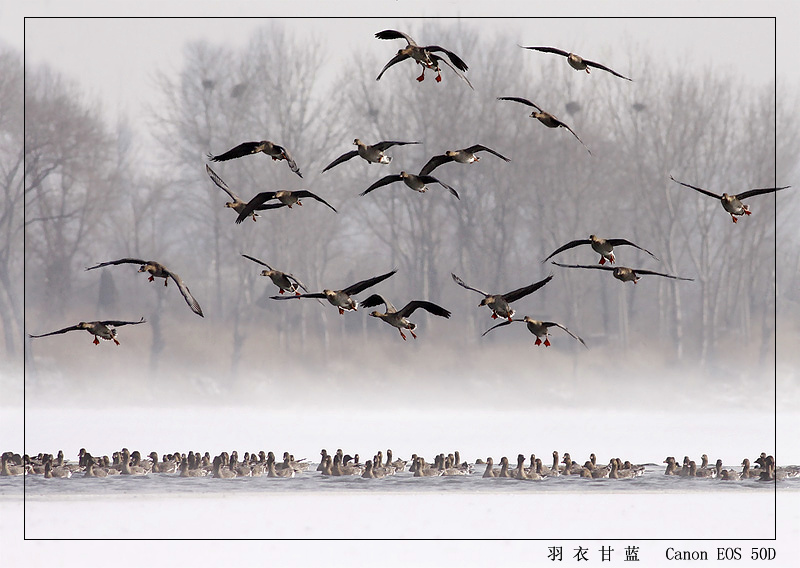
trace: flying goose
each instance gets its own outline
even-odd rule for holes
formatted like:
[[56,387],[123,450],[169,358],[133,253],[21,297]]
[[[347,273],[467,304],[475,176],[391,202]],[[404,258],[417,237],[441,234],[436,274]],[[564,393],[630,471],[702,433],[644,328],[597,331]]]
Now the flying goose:
[[579,239],[571,241],[555,250],[542,261],[542,264],[559,253],[572,248],[582,245],[589,244],[595,252],[601,255],[599,264],[603,265],[607,259],[612,264],[616,261],[613,252],[613,247],[625,245],[634,247],[645,252],[655,259],[659,260],[653,253],[625,239],[617,238],[605,239],[591,234],[588,239]]
[[499,317],[506,318],[511,321],[515,311],[511,309],[509,304],[537,290],[546,284],[553,278],[552,274],[540,281],[504,294],[499,294],[491,295],[476,288],[467,285],[463,280],[453,273],[450,275],[456,283],[464,288],[477,292],[483,295],[484,299],[479,303],[478,307],[486,305],[492,312],[492,319],[496,319]]
[[359,304],[351,296],[359,293],[379,283],[395,274],[397,270],[396,269],[381,275],[363,280],[340,290],[336,290],[324,289],[322,292],[301,294],[292,296],[271,296],[270,299],[285,300],[303,298],[310,298],[327,299],[329,303],[338,308],[340,314],[343,314],[345,310],[357,310]]
[[245,142],[219,155],[207,154],[208,159],[215,162],[225,161],[262,152],[269,156],[275,161],[286,160],[289,167],[292,171],[302,178],[300,171],[290,153],[283,147],[266,140],[258,142],[254,141],[250,142]]
[[500,323],[490,328],[481,335],[484,336],[488,333],[496,328],[509,325],[514,322],[524,322],[530,332],[536,336],[535,346],[543,343],[547,348],[551,345],[548,338],[548,329],[551,327],[558,327],[577,340],[588,349],[583,339],[569,331],[566,327],[561,324],[554,322],[536,320],[527,316],[522,319],[512,319]]
[[357,146],[357,150],[350,151],[343,154],[337,158],[323,169],[322,173],[358,155],[369,163],[389,164],[393,157],[385,155],[385,150],[396,145],[403,145],[418,144],[421,142],[386,141],[382,141],[372,145],[368,145],[357,138],[352,143]]
[[498,97],[498,100],[504,100],[518,102],[534,108],[536,110],[531,113],[530,117],[538,119],[541,123],[550,128],[564,127],[586,148],[591,156],[591,152],[589,149],[568,125],[550,113],[544,111],[534,103],[524,98],[518,97]]
[[683,186],[688,187],[708,196],[718,199],[721,203],[724,210],[730,214],[733,224],[738,222],[735,216],[752,215],[748,205],[742,203],[742,200],[753,196],[775,192],[792,186],[753,189],[734,195],[730,195],[726,193],[719,195],[707,190],[675,180],[671,175],[671,180]]
[[[336,212],[338,211],[323,199],[315,194],[307,190],[279,190],[259,193],[248,202],[245,207],[239,214],[235,222],[238,224],[242,223],[253,211],[278,208],[285,206],[291,208],[295,204],[302,207],[301,198],[311,198],[321,202]],[[265,202],[276,198],[280,203],[270,204]]]
[[450,318],[451,312],[442,307],[427,301],[417,300],[413,300],[408,303],[402,308],[398,310],[387,300],[379,294],[373,294],[361,303],[362,307],[368,308],[377,306],[381,304],[385,305],[386,313],[374,311],[368,315],[376,317],[397,328],[403,340],[407,339],[402,329],[407,329],[416,340],[417,335],[413,332],[417,325],[407,319],[414,311],[420,308],[425,310],[434,315],[446,318]]
[[[210,178],[217,186],[228,194],[233,201],[225,203],[225,207],[230,208],[240,214],[247,204],[240,197],[230,190],[226,183],[206,164],[206,171]],[[256,221],[257,213],[253,212],[252,214],[254,222]]]
[[634,282],[634,285],[640,279],[640,275],[653,275],[660,276],[672,279],[688,281],[693,281],[693,278],[686,278],[648,270],[644,269],[634,269],[622,266],[615,267],[595,265],[577,265],[563,264],[553,261],[552,263],[560,267],[573,268],[598,269],[601,270],[612,271],[613,276],[617,279],[623,282]]
[[534,47],[520,46],[521,48],[548,53],[554,53],[566,57],[569,64],[572,68],[578,71],[585,70],[588,75],[590,68],[594,68],[601,69],[625,80],[632,81],[632,80],[601,64],[583,58],[575,54],[553,47]]
[[308,290],[301,281],[291,274],[274,269],[266,263],[254,257],[242,253],[242,256],[267,268],[267,270],[262,270],[261,276],[269,277],[274,284],[279,288],[279,293],[282,294],[287,291],[291,293],[299,294],[298,287],[308,293]]
[[510,159],[487,147],[479,144],[476,144],[467,148],[454,151],[447,150],[444,154],[433,156],[418,173],[421,176],[429,175],[434,169],[443,164],[452,161],[459,163],[471,163],[479,161],[480,157],[475,154],[480,151],[486,151],[509,163]]
[[182,295],[192,311],[201,317],[204,317],[202,310],[198,303],[180,277],[175,273],[166,268],[165,266],[155,261],[130,258],[124,258],[117,260],[111,261],[98,264],[92,267],[86,268],[87,271],[111,265],[128,264],[140,264],[139,272],[146,272],[150,274],[148,281],[153,282],[156,277],[165,279],[164,285],[167,286],[169,277],[176,283]]
[[427,184],[433,183],[437,183],[447,189],[458,199],[460,199],[459,195],[455,189],[430,175],[416,175],[402,171],[398,174],[393,174],[385,176],[370,186],[359,195],[362,196],[378,188],[395,182],[402,181],[411,189],[418,192],[423,193],[428,190]]
[[[410,57],[423,67],[422,73],[416,81],[423,81],[425,69],[431,69],[437,73],[436,82],[442,81],[438,63],[442,61],[447,65],[472,88],[471,82],[460,72],[466,72],[468,68],[467,64],[453,52],[436,45],[420,46],[407,34],[394,30],[384,30],[375,34],[376,38],[385,40],[396,39],[404,39],[408,42],[405,48],[398,50],[397,54],[387,63],[376,78],[377,82],[388,68]],[[452,64],[446,60],[434,54],[434,52],[443,52]]]
[[113,320],[86,322],[80,322],[77,324],[60,330],[38,335],[29,334],[29,338],[37,338],[64,333],[75,330],[85,330],[94,336],[94,344],[99,345],[99,338],[106,340],[114,341],[115,345],[121,345],[116,338],[117,332],[116,328],[126,325],[134,325],[146,322],[143,317],[138,321],[123,321]]

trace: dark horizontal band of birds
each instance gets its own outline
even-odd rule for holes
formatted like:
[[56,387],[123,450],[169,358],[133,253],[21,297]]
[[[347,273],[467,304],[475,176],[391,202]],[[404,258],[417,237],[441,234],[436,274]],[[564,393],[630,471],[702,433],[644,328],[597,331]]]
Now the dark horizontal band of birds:
[[[287,479],[301,477],[359,477],[367,479],[378,479],[392,476],[413,477],[468,476],[489,479],[509,479],[543,481],[556,478],[597,479],[633,479],[656,474],[652,464],[635,464],[614,456],[605,464],[600,463],[592,452],[583,463],[573,461],[569,453],[552,452],[552,461],[547,464],[533,454],[518,454],[515,468],[506,456],[501,457],[496,466],[492,457],[470,461],[462,460],[459,451],[438,454],[430,461],[415,453],[406,459],[395,458],[391,449],[377,451],[372,458],[362,462],[359,453],[345,454],[341,448],[331,455],[325,449],[321,449],[319,462],[312,462],[305,458],[297,458],[286,450],[279,460],[272,451],[244,452],[240,459],[238,451],[222,452],[214,457],[208,452],[177,452],[160,455],[152,450],[145,459],[138,450],[130,451],[126,447],[109,455],[93,455],[82,447],[75,462],[65,459],[63,451],[59,450],[56,456],[45,452],[31,457],[7,451],[2,454],[1,477],[42,475],[46,479],[89,477],[98,478],[158,475],[181,477],[207,477],[225,479],[248,477],[263,477]],[[763,452],[751,463],[749,458],[742,459],[741,470],[723,467],[723,459],[718,459],[710,466],[707,454],[702,454],[700,464],[685,455],[681,467],[673,456],[669,456],[662,461],[667,465],[663,475],[691,479],[715,479],[721,481],[773,481],[800,478],[800,466],[777,466],[774,457]]]

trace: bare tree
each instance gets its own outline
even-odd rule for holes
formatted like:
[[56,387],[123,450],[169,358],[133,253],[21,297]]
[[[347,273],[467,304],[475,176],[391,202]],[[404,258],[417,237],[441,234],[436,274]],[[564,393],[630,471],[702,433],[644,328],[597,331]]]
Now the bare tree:
[[59,312],[69,300],[76,258],[85,259],[87,243],[105,240],[101,220],[112,206],[114,193],[114,166],[109,150],[111,140],[105,125],[91,106],[82,100],[78,89],[46,67],[28,70],[25,97],[25,213],[26,256],[29,269],[42,277],[27,281],[42,300],[42,307]]
[[293,155],[303,176],[302,180],[282,162],[273,162],[262,154],[214,164],[214,171],[246,202],[261,191],[304,188],[329,198],[328,185],[315,186],[326,155],[321,149],[330,147],[330,127],[320,118],[330,112],[324,93],[318,92],[323,58],[320,46],[290,37],[279,24],[271,24],[256,32],[243,49],[236,51],[216,47],[205,41],[186,46],[186,65],[177,78],[161,75],[157,82],[165,102],[152,112],[157,119],[153,130],[164,151],[163,167],[175,172],[174,189],[180,193],[170,200],[192,200],[193,204],[170,230],[182,229],[186,249],[202,261],[200,270],[212,275],[213,305],[210,316],[232,325],[231,368],[235,372],[248,336],[266,310],[279,317],[278,341],[285,346],[289,329],[306,329],[306,306],[291,306],[304,314],[298,326],[288,325],[289,310],[261,301],[265,287],[254,265],[240,256],[246,252],[316,282],[336,255],[330,250],[340,230],[333,212],[312,202],[301,208],[262,211],[257,221],[234,225],[235,214],[223,206],[230,198],[212,183],[204,169],[206,153],[219,154],[245,141],[269,140],[286,148]]
[[3,316],[0,320],[3,329],[5,353],[9,356],[16,354],[22,335],[22,265],[24,256],[22,239],[23,167],[23,71],[21,54],[9,49],[0,49],[0,186],[3,196],[0,214],[0,308]]

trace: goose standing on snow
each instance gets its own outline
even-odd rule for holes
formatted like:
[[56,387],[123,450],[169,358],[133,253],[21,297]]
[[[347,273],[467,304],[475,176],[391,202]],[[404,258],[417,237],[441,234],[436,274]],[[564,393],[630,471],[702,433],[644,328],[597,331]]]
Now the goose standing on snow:
[[671,275],[644,269],[633,269],[628,267],[620,266],[615,267],[595,265],[578,265],[562,264],[554,261],[551,263],[561,267],[570,268],[596,269],[600,270],[611,271],[615,278],[623,282],[631,282],[637,283],[641,276],[639,275],[654,275],[677,280],[692,281],[694,279]]
[[307,298],[327,299],[329,303],[338,308],[340,314],[343,314],[345,310],[357,310],[358,306],[358,302],[351,297],[352,296],[387,279],[396,273],[396,269],[387,273],[361,281],[340,290],[324,289],[322,292],[301,294],[292,296],[271,296],[270,299],[283,300]]
[[502,322],[490,328],[481,335],[484,336],[488,333],[496,328],[509,325],[514,322],[524,322],[530,332],[536,336],[535,346],[543,343],[547,348],[551,345],[548,338],[548,329],[551,327],[557,327],[561,329],[588,348],[583,339],[569,331],[566,327],[561,324],[555,322],[535,320],[526,315],[523,319],[513,319]]
[[764,194],[771,193],[791,187],[789,186],[753,189],[734,195],[730,195],[726,193],[719,195],[707,190],[675,180],[671,175],[670,179],[678,184],[695,190],[705,195],[718,199],[721,203],[724,210],[730,214],[733,223],[738,223],[736,216],[752,215],[748,205],[742,203],[742,200],[754,196]]
[[396,182],[401,181],[412,190],[422,193],[425,193],[428,189],[427,184],[436,183],[447,189],[458,199],[460,199],[459,195],[454,188],[442,182],[433,176],[429,175],[416,175],[402,171],[398,174],[387,175],[371,185],[359,195],[363,196],[380,187]]
[[139,272],[146,272],[150,274],[148,281],[153,282],[156,277],[165,279],[164,285],[167,286],[169,277],[176,283],[182,295],[192,311],[203,318],[203,313],[201,308],[198,303],[180,277],[175,273],[169,270],[163,265],[155,261],[149,261],[132,258],[124,258],[117,260],[101,263],[86,269],[87,271],[111,265],[128,264],[140,264]]
[[121,345],[116,338],[117,332],[116,328],[126,325],[134,325],[146,322],[143,317],[138,321],[127,321],[111,320],[88,322],[81,322],[75,325],[60,330],[38,335],[29,334],[29,338],[37,338],[64,333],[75,330],[85,330],[94,336],[94,344],[99,345],[99,338],[106,340],[113,341],[117,345]]
[[421,176],[429,175],[434,169],[443,164],[453,161],[459,163],[469,164],[480,160],[476,153],[482,151],[488,152],[509,163],[510,159],[487,147],[479,144],[466,148],[454,151],[447,150],[444,154],[433,156],[423,167],[418,174]]
[[337,158],[322,170],[322,173],[356,156],[360,156],[369,163],[389,164],[393,158],[385,154],[385,150],[396,145],[405,145],[418,144],[421,142],[386,141],[382,141],[372,145],[368,145],[356,138],[353,143],[358,149],[343,154]]
[[420,308],[425,310],[434,315],[446,318],[450,318],[451,312],[442,307],[427,301],[417,300],[412,300],[402,308],[398,310],[387,300],[379,294],[373,294],[361,303],[362,307],[368,308],[377,306],[381,304],[385,305],[386,313],[374,311],[368,315],[376,317],[397,328],[403,340],[407,340],[402,329],[407,329],[416,340],[417,335],[413,332],[417,325],[407,319],[414,311]]
[[[317,195],[307,190],[280,190],[274,191],[261,192],[249,201],[239,214],[235,222],[237,224],[241,223],[252,213],[256,210],[274,209],[286,206],[291,209],[294,204],[301,206],[300,198],[309,198],[317,200],[336,212],[338,211],[323,199]],[[276,198],[279,203],[269,204],[265,203]]]
[[655,259],[658,260],[651,252],[625,239],[618,238],[606,239],[591,234],[588,239],[579,239],[571,241],[555,250],[542,261],[542,264],[559,253],[578,246],[587,244],[591,245],[592,249],[601,256],[599,264],[605,264],[607,259],[612,265],[615,261],[615,257],[613,253],[614,246],[620,246],[625,245],[634,247],[645,252]]
[[298,288],[308,293],[308,290],[301,281],[291,274],[276,270],[266,263],[254,257],[242,253],[242,256],[256,263],[266,267],[267,270],[261,270],[261,276],[269,277],[274,284],[279,288],[279,293],[284,295],[284,292],[299,294]]
[[[406,47],[399,50],[395,56],[387,63],[376,78],[377,82],[388,68],[406,59],[411,58],[423,67],[422,74],[415,79],[420,82],[424,80],[424,73],[426,68],[437,72],[436,82],[441,82],[440,68],[438,64],[441,60],[447,65],[472,88],[471,84],[461,72],[466,72],[468,68],[467,64],[456,54],[438,45],[419,46],[411,37],[402,32],[394,30],[384,30],[375,34],[376,38],[385,40],[398,39],[405,39],[407,43]],[[450,62],[436,55],[435,52],[443,52]]]
[[498,97],[498,100],[502,100],[518,102],[534,108],[535,110],[531,113],[530,117],[535,118],[549,128],[554,128],[561,127],[566,128],[586,149],[591,156],[591,152],[574,131],[565,123],[550,113],[543,111],[539,106],[527,99],[519,97]]
[[588,75],[590,72],[590,68],[597,68],[608,72],[620,78],[630,81],[632,80],[599,63],[585,59],[575,54],[553,47],[537,47],[519,46],[524,49],[534,50],[547,53],[554,53],[566,57],[567,61],[572,68],[578,71],[585,71]]
[[245,142],[219,155],[207,154],[208,159],[215,162],[225,161],[262,152],[271,157],[274,161],[285,160],[292,171],[302,178],[300,171],[294,160],[287,150],[283,147],[266,140],[261,141]]
[[515,311],[511,309],[509,304],[526,296],[537,290],[546,284],[553,278],[552,274],[540,281],[504,294],[499,294],[491,295],[483,291],[468,285],[460,278],[451,272],[451,276],[458,285],[483,295],[484,299],[479,303],[478,307],[486,305],[492,312],[492,319],[502,318],[506,318],[511,321]]

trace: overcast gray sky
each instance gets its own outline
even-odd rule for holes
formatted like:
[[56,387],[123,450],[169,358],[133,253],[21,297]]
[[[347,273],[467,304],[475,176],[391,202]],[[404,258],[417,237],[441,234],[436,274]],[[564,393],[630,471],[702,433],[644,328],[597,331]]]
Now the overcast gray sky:
[[[797,87],[800,71],[790,59],[799,47],[793,24],[800,19],[800,10],[795,2],[682,2],[660,3],[656,9],[633,2],[570,2],[570,14],[616,16],[749,16],[745,18],[614,18],[544,19],[536,16],[559,16],[564,12],[540,9],[535,2],[511,2],[498,5],[463,1],[428,3],[415,2],[389,3],[371,12],[391,17],[336,20],[334,36],[330,19],[284,19],[283,23],[299,37],[315,38],[329,45],[329,52],[342,47],[342,55],[331,54],[331,64],[357,50],[371,50],[388,58],[395,52],[395,42],[379,42],[372,37],[376,31],[389,27],[407,30],[415,25],[407,16],[421,15],[460,16],[511,15],[512,19],[469,19],[465,25],[509,34],[510,43],[559,46],[623,70],[627,67],[626,54],[608,45],[652,51],[662,56],[666,65],[681,61],[692,68],[709,66],[739,75],[745,72],[754,86],[766,84],[775,72],[773,21],[766,16],[776,15],[780,73],[789,86]],[[0,38],[16,48],[25,47],[28,64],[46,63],[78,82],[89,95],[100,101],[111,119],[123,108],[134,123],[152,101],[154,71],[178,71],[182,64],[182,46],[189,41],[203,39],[233,47],[241,46],[265,20],[257,18],[188,18],[174,19],[92,18],[66,19],[62,16],[162,16],[365,15],[362,2],[304,2],[292,10],[271,8],[267,11],[248,2],[227,2],[223,11],[217,3],[176,1],[109,4],[95,1],[33,2],[10,2],[0,1]],[[23,28],[24,16],[47,17],[28,20]],[[788,54],[782,63],[781,52]]]

